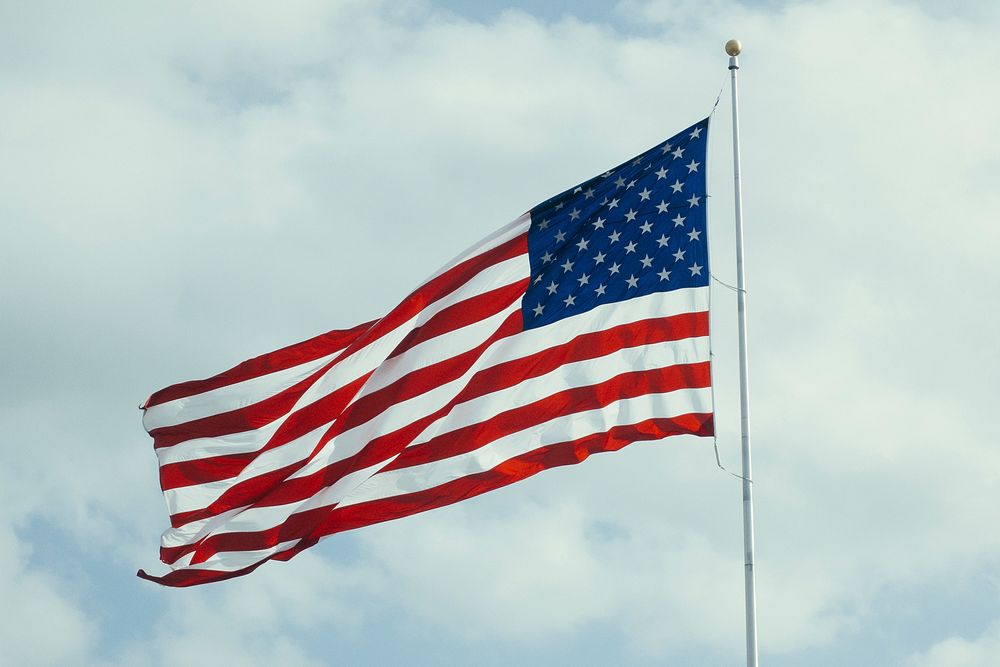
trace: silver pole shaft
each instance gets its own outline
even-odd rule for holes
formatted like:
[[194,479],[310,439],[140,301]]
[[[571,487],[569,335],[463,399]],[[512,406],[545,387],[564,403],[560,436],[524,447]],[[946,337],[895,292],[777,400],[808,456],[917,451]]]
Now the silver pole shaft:
[[730,55],[729,68],[731,73],[734,173],[738,306],[740,392],[741,422],[744,550],[745,554],[745,598],[747,663],[748,667],[757,667],[758,661],[754,559],[755,554],[751,452],[751,444],[749,432],[749,393],[747,349],[746,298],[743,237],[739,125],[737,72],[739,68],[738,55]]

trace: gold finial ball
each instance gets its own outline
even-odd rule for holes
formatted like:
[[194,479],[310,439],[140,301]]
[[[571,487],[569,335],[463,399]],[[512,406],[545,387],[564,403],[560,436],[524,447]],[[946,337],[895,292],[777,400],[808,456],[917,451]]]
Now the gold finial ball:
[[738,56],[741,52],[742,46],[739,40],[735,39],[732,39],[727,42],[725,46],[725,50],[728,55],[733,57]]

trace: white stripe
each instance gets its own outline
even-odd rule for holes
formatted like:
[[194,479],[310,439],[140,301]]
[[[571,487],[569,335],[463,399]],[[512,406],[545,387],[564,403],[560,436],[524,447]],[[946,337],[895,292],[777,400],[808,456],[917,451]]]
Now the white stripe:
[[[596,329],[604,329],[648,318],[659,312],[678,313],[703,311],[707,303],[707,288],[694,288],[664,293],[658,293],[616,304],[609,304],[570,318],[499,341],[486,352],[481,360],[462,377],[419,396],[392,406],[377,419],[339,435],[325,447],[316,457],[294,476],[298,477],[312,473],[355,453],[374,438],[407,425],[446,404],[466,385],[470,377],[483,368],[531,354],[570,341],[578,335]],[[300,505],[294,503],[280,508],[261,508],[273,519],[282,514],[287,516]],[[244,519],[251,520],[259,508],[247,508]],[[218,483],[212,483],[214,494],[220,493]],[[198,500],[206,505],[205,498],[214,496],[207,493]],[[591,360],[583,364],[593,364],[595,360]],[[324,492],[323,499],[331,497]],[[451,354],[458,353],[452,347]],[[231,532],[227,529],[217,532]],[[193,526],[195,532],[201,531]]]
[[[143,424],[146,431],[183,423],[244,407],[268,398],[304,379],[343,352],[343,348],[338,352],[305,364],[191,396],[178,399],[147,408],[143,416]],[[424,324],[432,317],[446,308],[490,290],[514,283],[528,276],[530,269],[526,253],[487,267],[460,285],[451,293],[432,303],[396,329],[337,363],[337,367],[369,358],[385,359],[408,332]],[[374,368],[378,364],[364,364],[351,380],[356,379]]]
[[421,287],[461,263],[473,257],[484,253],[527,232],[530,226],[530,212],[526,212],[514,220],[468,248],[442,267],[423,282]]
[[[345,507],[356,504],[430,489],[458,478],[493,469],[501,463],[544,446],[575,440],[590,435],[606,432],[616,426],[626,426],[654,418],[670,418],[685,414],[712,412],[711,388],[683,389],[663,394],[649,394],[615,402],[599,409],[566,415],[506,436],[466,454],[403,469],[377,473],[378,466],[357,472],[336,485],[295,506],[296,512],[327,506]],[[214,535],[246,531],[254,532],[282,524],[293,512],[284,513],[280,507],[249,508],[236,519],[210,532]],[[353,486],[354,490],[345,495],[344,487]]]
[[146,432],[159,428],[175,425],[242,408],[265,399],[282,391],[302,380],[335,358],[340,350],[320,358],[299,365],[193,395],[158,404],[145,409],[142,421]]
[[[421,342],[396,357],[384,361],[366,383],[356,399],[391,384],[416,368],[423,368],[458,355],[474,348],[481,344],[498,329],[511,313],[520,308],[520,297],[498,313],[473,323]],[[527,277],[530,270],[526,254],[502,263],[504,271],[495,275],[493,284],[481,287],[478,293],[513,284]],[[475,296],[474,292],[467,297]]]
[[[280,447],[270,450],[251,462],[238,476],[164,491],[172,514],[205,508],[233,486],[258,475],[278,469],[302,460],[311,454],[321,435],[338,415],[332,414],[329,420],[312,432]],[[422,366],[436,363],[435,353],[447,358],[459,352],[474,348],[494,332],[520,304],[516,301],[504,310],[483,320],[442,335],[416,346],[398,357],[377,364],[372,378],[377,388],[387,385],[399,377],[398,369],[403,368],[403,373],[408,372],[413,365],[413,357],[419,358]],[[161,450],[180,449],[179,453],[165,458],[192,460],[191,449],[214,450],[215,454],[236,453],[205,445],[206,437],[172,446]],[[258,436],[255,448],[249,449],[253,441],[249,437],[245,442],[246,451],[255,451],[263,447],[269,438],[285,420],[286,416],[252,433]],[[371,438],[362,441],[355,438],[356,446],[349,450],[344,443],[330,443],[314,458],[322,460],[324,451],[340,448],[338,460],[354,454]],[[403,408],[396,411],[405,417],[397,428],[412,422],[412,415]],[[301,477],[315,470],[315,466],[298,471],[295,477]],[[325,467],[330,462],[324,462],[319,468]],[[385,418],[384,411],[379,417]],[[389,379],[382,379],[383,374]]]
[[430,489],[458,478],[489,470],[506,461],[544,446],[578,439],[589,435],[605,432],[613,427],[634,424],[653,418],[668,418],[690,413],[711,413],[711,389],[680,389],[666,394],[649,394],[613,403],[600,409],[567,415],[504,437],[466,454],[407,468],[379,473],[362,484],[339,504],[340,507]]
[[[290,412],[294,412],[332,392],[336,389],[352,382],[379,367],[413,328],[421,326],[440,311],[485,290],[510,284],[511,273],[527,266],[527,255],[523,254],[485,269],[460,287],[456,291],[429,305],[406,322],[339,362],[314,385],[304,393]],[[474,283],[479,286],[475,292],[469,285]]]
[[220,497],[229,489],[237,484],[266,473],[271,472],[308,458],[329,426],[324,424],[301,436],[292,440],[285,444],[265,452],[254,459],[236,476],[220,480],[165,490],[164,495],[171,515],[205,508]]
[[274,421],[258,429],[220,436],[197,438],[181,442],[169,447],[162,447],[155,450],[161,467],[168,464],[200,459],[223,455],[246,453],[260,450],[269,440],[283,423],[285,418]]
[[[458,405],[445,417],[429,426],[413,444],[423,443],[440,434],[483,421],[486,417],[545,398],[558,391],[600,383],[628,371],[668,367],[677,364],[697,363],[708,360],[708,337],[701,337],[623,349],[601,357],[562,365],[547,374],[526,380],[513,387],[495,392]],[[223,533],[262,529],[278,525],[294,513],[316,505],[334,504],[353,488],[343,479],[303,504],[299,502],[277,507],[249,508],[240,515],[241,524],[250,527],[238,528],[228,525],[214,532]],[[357,452],[371,440],[371,430],[361,428],[347,432],[358,437],[337,439],[339,445],[333,453],[338,460]],[[408,405],[413,400],[397,404],[390,409],[390,418],[398,414],[407,425],[413,420],[413,413]],[[302,476],[330,465],[332,461],[320,455],[292,477]],[[350,476],[358,482],[365,481],[367,474]],[[446,403],[456,392],[449,390],[444,397]],[[373,472],[384,465],[384,461],[371,468]],[[383,426],[381,419],[377,426]]]
[[[475,373],[500,363],[521,358],[570,341],[580,334],[590,332],[595,322],[604,329],[648,318],[652,312],[684,312],[683,307],[702,306],[706,288],[695,288],[690,290],[654,294],[617,304],[607,304],[585,313],[496,342],[460,377],[450,382],[441,384],[418,396],[390,405],[375,418],[335,436],[304,466],[289,477],[296,478],[310,475],[336,462],[354,455],[374,439],[402,428],[446,405],[464,388]],[[251,475],[242,475],[234,479],[181,488],[168,502],[191,510],[206,507],[236,482],[246,480]],[[596,359],[577,363],[582,370],[581,377],[587,378],[587,367],[596,363]],[[531,386],[541,386],[553,380],[543,377],[530,380]],[[563,387],[570,387],[559,377],[560,369],[556,368],[548,377],[559,379]],[[440,348],[454,355],[462,351],[446,345]],[[275,468],[293,463],[289,458],[273,464]],[[180,497],[186,493],[192,496],[190,503]],[[672,350],[674,346],[666,345],[662,350]],[[467,414],[469,410],[463,409],[456,414]],[[493,316],[501,321],[506,315]],[[696,359],[700,361],[707,359],[707,355]],[[509,389],[505,395],[514,393]]]
[[161,544],[165,547],[175,547],[199,541],[211,534],[215,535],[242,532],[255,532],[284,524],[292,514],[336,503],[341,498],[384,466],[384,461],[369,467],[352,472],[315,495],[300,502],[278,506],[249,507],[231,511],[226,513],[226,521],[219,522],[209,519],[192,522],[181,527],[168,529],[161,537]]
[[[707,306],[707,288],[694,288],[654,294],[620,303],[605,304],[592,310],[537,329],[531,329],[493,343],[462,376],[448,383],[439,385],[420,395],[390,406],[375,419],[339,434],[324,446],[314,459],[293,476],[304,476],[355,453],[371,440],[404,427],[444,406],[467,385],[472,376],[481,371],[501,363],[525,357],[571,341],[579,335],[647,319],[662,311],[677,314],[704,311]],[[403,373],[423,366],[422,357],[407,357],[412,362],[408,367],[397,366],[396,372]],[[444,347],[438,352],[451,356],[467,350]],[[427,340],[428,350],[438,339]]]
[[181,546],[199,540],[211,532],[225,525],[230,519],[247,508],[241,507],[204,519],[186,524],[178,528],[168,528],[161,536],[161,545],[168,548]]
[[565,364],[546,374],[527,379],[514,386],[487,394],[457,405],[445,416],[433,423],[412,442],[410,446],[423,444],[440,435],[482,422],[485,418],[544,399],[558,392],[599,384],[625,373],[667,368],[675,365],[701,363],[709,360],[709,338],[705,336],[621,349],[604,356]]
[[212,555],[203,562],[193,565],[189,565],[194,553],[187,554],[176,562],[172,567],[173,570],[183,569],[192,570],[203,570],[225,572],[234,572],[259,562],[274,554],[284,551],[295,546],[301,539],[296,539],[284,542],[267,549],[251,551],[222,552]]

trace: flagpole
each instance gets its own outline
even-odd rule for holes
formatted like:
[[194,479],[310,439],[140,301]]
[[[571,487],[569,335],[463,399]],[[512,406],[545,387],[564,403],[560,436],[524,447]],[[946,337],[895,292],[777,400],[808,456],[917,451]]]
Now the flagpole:
[[726,43],[725,50],[729,56],[729,68],[731,75],[735,208],[737,273],[741,426],[744,548],[745,554],[745,598],[747,667],[757,667],[758,661],[754,559],[755,554],[751,454],[749,427],[749,395],[747,347],[746,300],[743,237],[741,180],[737,72],[739,68],[738,57],[742,48],[740,42],[734,39]]

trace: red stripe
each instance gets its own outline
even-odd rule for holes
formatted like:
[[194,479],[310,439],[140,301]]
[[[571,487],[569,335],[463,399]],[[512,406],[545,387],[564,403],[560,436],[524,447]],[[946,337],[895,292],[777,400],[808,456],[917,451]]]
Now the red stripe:
[[[709,385],[709,362],[671,367],[625,373],[598,384],[555,393],[545,399],[514,410],[503,413],[471,428],[454,438],[442,435],[437,448],[418,446],[411,450],[419,452],[408,459],[408,465],[415,465],[477,449],[499,437],[517,432],[560,416],[603,407],[618,400],[648,393],[662,393],[686,387],[704,387]],[[285,541],[305,536],[315,521],[309,518],[319,509],[294,514],[282,525],[262,530],[212,535],[198,543],[162,549],[161,556],[168,562],[174,562],[187,552],[196,551],[196,560],[203,560],[220,551],[243,551],[265,549]],[[382,470],[402,467],[391,464]],[[407,449],[402,456],[411,456]]]
[[[708,335],[708,312],[696,312],[626,324],[603,331],[584,334],[565,344],[479,371],[454,399],[440,409],[398,430],[375,438],[357,454],[333,463],[325,468],[309,475],[287,480],[252,501],[258,506],[275,506],[305,500],[349,473],[391,458],[408,446],[423,430],[458,404],[514,385],[524,380],[545,374],[564,364],[596,358],[627,348]],[[362,398],[350,407],[324,438],[320,446],[348,428],[366,421],[395,403],[461,376],[488,346],[497,340],[520,331],[520,311],[516,311],[497,332],[476,349],[405,376],[395,383]],[[219,499],[206,508],[173,515],[174,527],[246,505],[248,496],[234,489],[231,499]],[[255,482],[252,487],[259,493],[260,486]]]
[[[527,252],[527,235],[523,234],[486,252],[460,263],[422,286],[412,293],[396,308],[372,326],[363,325],[364,329],[351,342],[325,369],[384,336],[411,319],[430,304],[451,293],[486,268]],[[186,423],[149,431],[154,438],[154,447],[168,446],[193,437],[214,437],[247,430],[267,424],[281,414],[280,408],[287,405],[285,412],[294,404],[294,400],[289,403],[286,392],[293,391],[302,385],[303,381],[282,393],[250,406]],[[195,386],[199,382],[211,384],[214,379],[174,385],[155,394],[146,404],[161,403],[174,392],[178,392],[175,398],[200,392],[184,393],[179,387]],[[246,363],[251,367],[265,363],[252,360]],[[230,372],[235,377],[242,364]],[[358,327],[350,331],[356,332],[363,327]]]
[[[336,462],[312,474],[287,480],[260,495],[261,486],[257,481],[252,484],[253,492],[249,495],[235,488],[205,508],[172,515],[172,524],[176,527],[248,504],[250,497],[256,506],[271,506],[303,501],[355,470],[363,469],[390,458],[404,449],[428,426],[460,403],[547,373],[564,364],[595,358],[626,348],[708,335],[708,312],[696,312],[620,325],[605,331],[584,334],[563,345],[479,371],[455,398],[440,409],[398,430],[375,438],[358,453]],[[492,336],[476,349],[410,374],[396,382],[361,399],[350,407],[322,440],[319,447],[347,428],[364,422],[399,401],[460,376],[494,341],[520,331],[521,322],[519,310]],[[207,471],[200,479],[212,481]],[[191,462],[191,467],[197,469],[197,462]]]
[[[237,483],[206,508],[171,515],[172,526],[178,527],[195,520],[200,520],[253,502],[259,506],[277,505],[304,499],[355,469],[366,467],[393,455],[420,433],[413,428],[418,424],[412,424],[401,431],[409,435],[407,439],[376,438],[364,450],[369,450],[365,456],[354,455],[307,476],[286,480],[281,476],[267,476],[273,482],[269,488],[262,485],[263,476]],[[345,429],[369,420],[390,405],[422,393],[429,387],[460,377],[480,356],[483,350],[497,340],[514,334],[522,330],[521,311],[512,313],[495,333],[478,347],[452,358],[413,372],[390,385],[361,398],[344,412],[317,444],[315,452]],[[425,418],[418,420],[420,430],[430,422]],[[211,471],[206,471],[202,478],[209,482]],[[197,461],[192,461],[190,468],[197,469]],[[248,485],[249,491],[242,489],[242,485]],[[306,464],[304,459],[296,470]],[[371,458],[377,455],[383,458]]]
[[[293,413],[288,418],[262,447],[256,451],[209,457],[165,464],[160,467],[160,477],[161,487],[164,491],[181,487],[228,479],[239,475],[249,463],[265,452],[288,443],[337,418],[347,404],[361,388],[370,375],[369,373]],[[247,503],[241,503],[228,508],[238,507]]]
[[432,279],[413,292],[389,313],[355,341],[337,357],[338,361],[348,356],[388,334],[412,319],[433,303],[449,295],[487,268],[517,256],[527,254],[527,234],[524,233],[498,246],[458,264]]
[[[581,335],[569,343],[552,348],[548,351],[479,371],[458,395],[441,408],[393,432],[374,438],[357,454],[333,463],[312,474],[288,480],[255,503],[257,507],[280,505],[305,500],[355,470],[361,470],[391,458],[408,446],[427,426],[448,413],[458,404],[489,393],[510,387],[522,381],[548,372],[558,365],[599,357],[624,348],[706,335],[708,322],[707,313],[694,313],[623,325],[603,332]],[[199,513],[196,518],[205,518],[212,515]],[[485,342],[483,348],[493,343],[491,338]],[[478,357],[479,351],[468,352]]]
[[577,336],[569,342],[481,370],[473,377],[453,403],[465,402],[492,392],[511,387],[526,379],[541,376],[569,363],[602,357],[622,349],[690,338],[707,336],[709,321],[707,310],[661,318],[651,318]]
[[660,394],[685,388],[701,388],[710,386],[710,369],[707,361],[702,363],[677,365],[662,368],[622,373],[602,383],[560,391],[538,401],[501,412],[483,421],[439,435],[423,443],[409,447],[381,470],[385,471],[396,470],[441,460],[473,451],[500,438],[546,422],[561,416],[602,408],[612,403],[648,394]]
[[[337,418],[371,374],[370,373],[329,395],[294,412],[272,437],[266,446],[257,451],[169,464],[161,468],[161,485],[164,490],[236,477],[248,463],[264,452],[287,443]],[[418,395],[433,387],[460,377],[471,365],[486,347],[485,342],[474,350],[408,375],[393,384],[363,397],[345,414],[341,424],[321,442],[320,447],[335,435],[378,415],[388,406]],[[393,354],[425,340],[489,317],[508,307],[522,294],[528,283],[526,279],[455,304],[435,315],[425,326],[414,330]],[[259,403],[234,411],[171,427],[153,430],[155,446],[164,446],[194,437],[190,433],[205,430],[218,436],[218,429],[244,424],[243,417],[254,419],[265,413],[273,421],[276,409],[289,403],[278,398],[280,394]],[[520,311],[512,314],[487,342],[522,331]],[[294,391],[300,384],[285,391]],[[295,399],[303,393],[298,390]]]
[[378,320],[374,320],[349,329],[331,331],[313,338],[243,362],[229,370],[206,379],[184,382],[167,387],[152,394],[143,407],[147,408],[181,398],[189,397],[222,387],[252,379],[278,371],[287,369],[334,353],[344,348],[374,324]]
[[522,480],[546,469],[580,463],[591,454],[618,450],[633,442],[661,439],[672,435],[689,434],[700,436],[710,436],[714,434],[712,413],[691,413],[672,418],[653,418],[632,425],[616,426],[606,432],[541,447],[503,462],[490,470],[462,477],[430,489],[333,509],[307,538],[312,540],[336,533],[407,516],[420,512],[448,505]]
[[154,448],[168,447],[190,439],[216,437],[257,429],[288,413],[302,394],[330,369],[334,362],[331,361],[303,380],[273,396],[245,407],[170,426],[161,427],[148,431],[154,440]]
[[[697,413],[670,418],[651,419],[632,425],[614,427],[605,433],[591,435],[575,440],[545,446],[503,462],[490,470],[460,478],[427,490],[340,508],[320,508],[310,511],[313,528],[306,538],[293,547],[271,557],[277,560],[287,560],[329,535],[403,517],[444,506],[520,481],[546,469],[579,463],[592,454],[619,450],[632,442],[660,439],[679,434],[709,436],[714,433],[712,415]],[[235,572],[179,569],[160,577],[153,577],[140,570],[139,576],[169,586],[182,587],[243,576],[263,563],[267,559]]]
[[530,282],[528,277],[512,284],[497,288],[451,305],[432,316],[424,325],[414,328],[393,351],[389,358],[394,358],[423,342],[488,318],[502,311],[523,295]]

